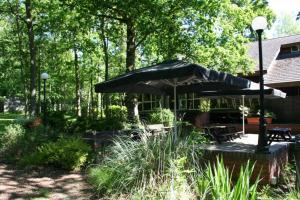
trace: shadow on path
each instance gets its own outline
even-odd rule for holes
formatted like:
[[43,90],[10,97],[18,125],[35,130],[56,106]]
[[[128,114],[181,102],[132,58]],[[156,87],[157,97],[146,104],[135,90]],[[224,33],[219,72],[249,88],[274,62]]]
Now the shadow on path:
[[83,174],[79,173],[74,173],[61,170],[49,169],[45,168],[37,170],[26,170],[14,169],[10,166],[0,163],[0,200],[23,199],[71,199],[92,199],[92,194],[91,187],[85,182],[86,178]]

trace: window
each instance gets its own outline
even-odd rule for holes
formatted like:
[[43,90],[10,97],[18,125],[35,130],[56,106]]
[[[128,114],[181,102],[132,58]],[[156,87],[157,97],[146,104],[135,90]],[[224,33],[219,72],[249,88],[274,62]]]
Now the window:
[[139,110],[144,111],[150,111],[160,107],[160,102],[161,98],[159,96],[151,95],[141,95],[141,96],[139,100]]

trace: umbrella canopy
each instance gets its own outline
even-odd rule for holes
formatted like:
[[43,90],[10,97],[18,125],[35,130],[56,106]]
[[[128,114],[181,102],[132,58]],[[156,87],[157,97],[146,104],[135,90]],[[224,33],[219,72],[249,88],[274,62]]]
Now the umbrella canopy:
[[95,85],[95,91],[99,93],[110,93],[114,92],[125,93],[144,93],[160,95],[173,95],[175,86],[177,93],[186,93],[208,91],[216,91],[237,90],[250,88],[252,82],[246,79],[234,76],[230,74],[205,68],[199,65],[177,60],[164,62],[153,66],[138,69],[117,77],[111,80],[101,83]]
[[[237,90],[224,90],[204,91],[194,91],[194,93],[196,93],[200,95],[200,96],[212,98],[219,98],[220,96],[229,97],[237,97],[242,96],[240,95],[246,96],[249,98],[256,98],[258,97],[260,93],[259,84],[252,82],[249,88]],[[270,99],[280,98],[284,98],[286,97],[286,93],[285,93],[280,90],[272,88],[265,86],[264,88],[264,92],[265,98]]]
[[[241,96],[239,95],[255,96],[259,96],[259,85],[246,79],[234,76],[230,74],[205,68],[199,65],[177,60],[165,62],[155,65],[135,70],[105,82],[96,84],[95,87],[95,91],[99,93],[111,93],[115,92],[122,93],[139,93],[161,95],[174,95],[182,93],[197,93],[203,96]],[[280,97],[285,98],[285,93],[268,87],[264,87],[264,93],[270,97]],[[176,124],[176,109],[177,105],[176,98],[174,98],[174,116],[175,114],[174,128],[175,136],[177,131]]]

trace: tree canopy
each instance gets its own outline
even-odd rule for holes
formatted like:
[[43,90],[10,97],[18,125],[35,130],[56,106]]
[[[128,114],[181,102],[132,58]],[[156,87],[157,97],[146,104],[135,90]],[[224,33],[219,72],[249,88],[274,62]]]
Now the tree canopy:
[[[266,16],[270,25],[274,22],[274,15],[269,8],[266,0],[155,0],[126,1],[118,0],[70,0],[64,1],[50,0],[8,0],[0,2],[0,39],[1,95],[10,96],[17,96],[24,101],[30,114],[34,115],[39,112],[42,99],[41,95],[42,91],[40,76],[41,72],[47,71],[51,78],[47,81],[48,99],[51,110],[70,110],[78,115],[89,114],[102,107],[103,100],[100,96],[93,93],[93,84],[132,70],[136,68],[175,58],[177,54],[184,55],[185,59],[191,62],[200,63],[210,68],[235,74],[250,72],[253,65],[248,57],[245,45],[253,36],[250,26],[252,19],[258,15]],[[111,97],[111,101],[116,98]]]
[[296,16],[291,14],[287,14],[280,16],[277,20],[277,21],[274,25],[274,32],[273,36],[276,37],[280,37],[292,35],[299,34],[300,32],[300,22],[296,20]]

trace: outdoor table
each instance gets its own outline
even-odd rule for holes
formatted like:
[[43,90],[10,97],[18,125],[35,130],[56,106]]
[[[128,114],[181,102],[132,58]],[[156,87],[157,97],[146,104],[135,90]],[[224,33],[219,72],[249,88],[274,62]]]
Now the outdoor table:
[[271,128],[273,129],[268,129],[268,138],[269,144],[270,144],[275,141],[275,142],[284,141],[292,141],[291,129],[289,128]]
[[216,125],[217,126],[212,126],[204,127],[205,130],[207,130],[208,134],[219,143],[221,143],[223,141],[233,140],[233,134],[228,132],[229,128],[228,126]]

